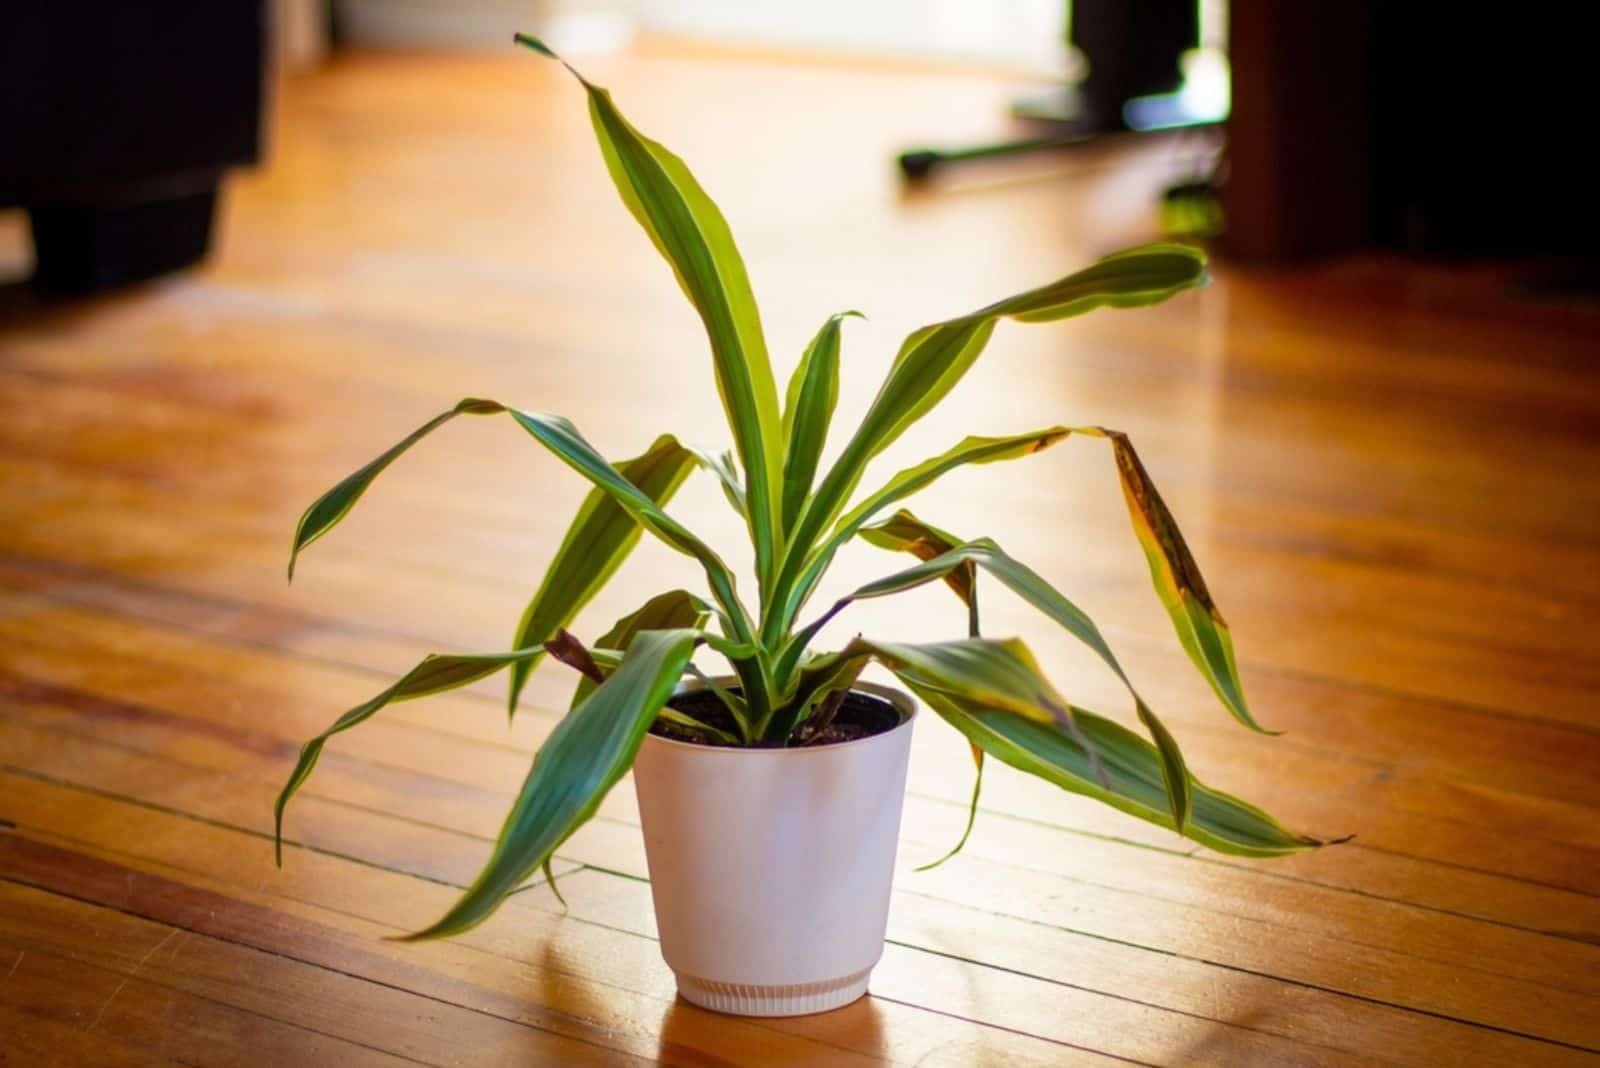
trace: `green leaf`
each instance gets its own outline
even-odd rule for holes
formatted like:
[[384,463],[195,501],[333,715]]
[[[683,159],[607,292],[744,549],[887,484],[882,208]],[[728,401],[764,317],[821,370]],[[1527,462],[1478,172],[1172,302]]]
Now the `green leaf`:
[[[960,544],[918,565],[862,587],[838,602],[822,620],[800,632],[807,637],[851,601],[897,593],[978,565],[1097,654],[1119,678],[1135,702],[1136,714],[1152,735],[1165,764],[1174,821],[1180,827],[1186,819],[1189,803],[1187,766],[1178,743],[1139,694],[1092,619],[1034,571],[1005,553],[991,538]],[[910,512],[902,510],[871,533],[881,544],[923,552],[933,544],[946,542],[952,535],[926,527]]]
[[815,657],[793,673],[769,722],[763,725],[762,740],[787,742],[797,727],[811,715],[817,706],[830,692],[851,687],[870,656],[869,650],[853,649]]
[[[581,673],[583,684],[573,698],[569,710],[574,709],[618,667],[626,654],[619,651],[603,650],[600,654],[606,658],[608,666],[602,667],[596,656],[575,637],[565,630],[558,630],[557,635],[544,644],[551,657]],[[709,739],[732,745],[740,744],[740,740],[734,736],[675,709],[668,705],[660,709],[659,718],[694,731]],[[695,677],[705,679],[691,662],[685,670]],[[718,687],[719,695],[725,696]]]
[[328,739],[365,721],[389,704],[455,689],[493,674],[509,664],[540,657],[545,651],[542,646],[495,654],[437,654],[426,657],[391,686],[369,700],[346,711],[328,728],[301,746],[297,763],[275,803],[275,854],[278,865],[282,864],[282,825],[285,806],[311,774]]
[[[608,491],[596,488],[586,496],[532,599],[525,608],[511,645],[517,649],[540,645],[569,623],[609,579],[638,543],[643,531],[638,522]],[[615,464],[615,471],[656,504],[664,507],[700,458],[670,435],[662,435],[641,456]],[[507,713],[514,716],[518,699],[538,658],[533,658],[512,664]]]
[[740,737],[681,712],[670,706],[663,706],[658,713],[659,719],[702,735],[706,739],[727,746],[739,746],[745,744]]
[[820,727],[815,718],[827,708],[829,697],[841,698],[852,689],[871,656],[863,653],[847,653],[818,660],[814,665],[815,672],[804,680],[804,684],[791,700],[784,703],[764,733],[766,740],[789,745]]
[[1101,307],[1127,308],[1156,303],[1205,281],[1203,252],[1180,245],[1151,245],[1122,252],[1050,284],[994,303],[973,313],[918,329],[906,339],[866,416],[810,500],[793,530],[771,599],[788,607],[790,590],[799,579],[807,555],[825,527],[840,513],[862,476],[867,464],[950,392],[980,355],[999,320],[1007,317],[1021,322],[1045,322],[1076,316]]
[[[671,266],[683,290],[703,321],[712,351],[715,379],[745,476],[748,521],[763,591],[773,576],[781,546],[778,488],[781,478],[781,425],[775,385],[757,308],[744,265],[724,217],[680,158],[636,130],[615,107],[608,91],[589,82],[568,65],[587,93],[592,123],[607,169],[624,203]],[[553,59],[554,53],[535,38],[519,35],[517,41]]]
[[846,658],[854,652],[871,655],[908,684],[914,680],[924,688],[951,692],[1035,721],[1067,727],[1072,708],[1043,675],[1028,647],[1018,639],[971,638],[931,643],[895,643],[856,638],[843,651]]
[[560,61],[560,57],[537,37],[524,33],[516,33],[513,38],[515,42],[524,46],[550,59]]
[[[654,596],[633,612],[622,617],[593,644],[598,649],[626,652],[637,635],[646,631],[692,628],[702,629],[710,616],[710,606],[697,596],[682,589],[675,589]],[[580,678],[569,707],[575,708],[592,693],[597,685],[587,678]]]
[[515,409],[492,400],[469,398],[429,422],[394,447],[325,493],[303,516],[294,540],[294,554],[338,523],[375,478],[394,458],[430,431],[459,414],[488,415],[507,413],[528,433],[611,498],[636,521],[673,548],[696,559],[705,570],[708,582],[739,642],[749,642],[754,636],[749,614],[739,600],[733,573],[715,552],[669,515],[647,494],[608,463],[567,418],[553,414]]
[[782,422],[786,445],[783,474],[781,517],[784,531],[790,529],[797,520],[812,486],[817,466],[824,446],[838,394],[841,322],[846,317],[862,317],[860,312],[846,311],[831,316],[808,345],[788,384]]
[[627,771],[652,720],[670,698],[700,636],[695,630],[681,629],[638,633],[618,669],[557,725],[540,750],[483,871],[453,907],[434,925],[403,938],[410,941],[450,936],[472,928],[492,914],[502,900],[544,864],[560,843],[592,815],[607,792]]
[[[906,552],[924,561],[931,560],[964,543],[963,539],[924,522],[907,510],[901,509],[887,519],[862,527],[858,535],[870,544],[891,551]],[[973,567],[952,569],[943,575],[943,580],[964,603],[971,603],[975,598],[975,577]]]
[[815,701],[817,692],[847,684],[868,658],[876,659],[904,681],[932,690],[961,695],[1025,718],[1046,722],[1077,737],[1086,746],[1073,718],[1073,708],[1041,673],[1029,649],[1018,639],[971,638],[954,641],[923,643],[891,643],[858,637],[838,653],[816,658],[800,672],[799,700]]
[[748,614],[738,599],[733,573],[715,552],[669,515],[644,493],[611,467],[568,419],[553,414],[505,408],[516,422],[570,466],[610,495],[648,529],[673,548],[696,559],[705,570],[711,590],[726,611],[740,642],[752,638]]
[[[1088,796],[1150,823],[1175,830],[1161,757],[1153,745],[1115,722],[1083,709],[1074,709],[1074,719],[1092,746],[1092,751],[1068,733],[975,700],[906,679],[908,685],[938,714],[991,756],[1072,792]],[[1259,808],[1189,777],[1192,800],[1190,815],[1180,831],[1185,837],[1222,853],[1262,857],[1295,853],[1333,843],[1289,831]],[[1095,773],[1095,755],[1105,778]]]
[[945,452],[898,473],[881,488],[839,520],[827,539],[808,559],[795,584],[790,588],[781,612],[768,616],[771,631],[766,636],[775,643],[776,637],[787,630],[838,550],[874,515],[890,505],[922,489],[953,469],[967,464],[983,464],[1030,455],[1048,448],[1068,436],[1070,428],[1057,426],[1024,434],[1002,437],[969,436]]
[[716,450],[694,445],[686,445],[700,464],[718,478],[726,498],[736,513],[743,518],[747,517],[747,504],[745,490],[729,450]]
[[961,852],[969,839],[974,826],[980,798],[983,779],[985,751],[974,743],[969,743],[975,766],[975,775],[973,787],[969,802],[969,812],[963,831],[955,845],[948,851],[935,860],[915,868],[915,872],[925,872],[940,866]]
[[[909,553],[924,561],[935,559],[961,544],[961,540],[949,533],[922,521],[906,510],[900,510],[888,519],[862,529],[859,536],[880,548]],[[968,638],[981,638],[975,566],[968,562],[961,566],[951,567],[941,578],[968,608]],[[975,769],[973,789],[969,799],[967,819],[960,837],[952,848],[935,860],[916,868],[917,873],[939,867],[962,851],[970,837],[980,802],[986,753],[979,746],[969,743]]]
[[[713,694],[738,724],[741,737],[725,736],[733,739],[733,744],[744,744],[752,738],[751,723],[748,703],[727,688],[717,679],[704,673],[691,663],[687,670],[690,675],[702,684],[704,688]],[[691,720],[705,730],[713,730],[708,726]]]
[[379,474],[418,441],[445,423],[462,414],[482,414],[501,410],[500,406],[491,401],[468,398],[458,403],[453,409],[436,416],[378,457],[344,479],[317,499],[300,517],[294,535],[288,567],[288,578],[292,582],[299,553],[339,523]]
[[1110,439],[1133,526],[1147,560],[1155,589],[1174,626],[1181,645],[1227,709],[1239,722],[1261,733],[1277,734],[1262,727],[1249,711],[1238,674],[1230,632],[1211,597],[1197,565],[1173,517],[1150,478],[1126,434],[1101,427],[1085,427],[1077,432]]

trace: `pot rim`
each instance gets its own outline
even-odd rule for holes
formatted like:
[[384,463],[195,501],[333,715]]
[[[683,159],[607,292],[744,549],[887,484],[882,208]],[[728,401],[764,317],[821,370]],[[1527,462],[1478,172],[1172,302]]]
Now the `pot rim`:
[[[917,711],[917,702],[910,694],[886,685],[869,682],[858,681],[850,687],[850,692],[861,692],[887,701],[900,715],[900,722],[888,730],[865,737],[822,745],[797,747],[771,747],[704,745],[681,741],[646,732],[642,744],[658,744],[703,755],[736,755],[745,757],[794,758],[822,755],[891,738],[903,731],[909,730]],[[680,681],[674,695],[699,692],[708,688],[708,681],[693,678]],[[719,684],[738,683],[737,676],[727,675],[709,679]]]

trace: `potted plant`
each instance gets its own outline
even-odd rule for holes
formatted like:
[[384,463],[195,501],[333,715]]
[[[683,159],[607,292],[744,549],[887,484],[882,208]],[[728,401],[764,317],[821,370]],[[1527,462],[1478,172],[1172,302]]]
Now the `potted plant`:
[[[960,538],[892,507],[956,467],[1025,457],[1077,434],[1108,442],[1152,579],[1187,654],[1234,718],[1259,731],[1242,694],[1229,635],[1180,532],[1126,436],[1097,426],[1059,426],[996,437],[966,437],[947,451],[904,470],[848,507],[866,466],[960,381],[1001,319],[1035,323],[1155,303],[1204,281],[1203,255],[1182,245],[1152,245],[1113,255],[1069,276],[909,334],[864,418],[830,468],[818,470],[838,387],[842,314],[829,317],[806,349],[780,406],[754,299],[728,225],[681,160],[634,129],[600,88],[579,77],[606,166],[623,200],[667,260],[706,326],[715,377],[734,442],[732,453],[692,448],[665,434],[638,456],[612,464],[565,417],[476,398],[463,400],[333,487],[300,517],[290,561],[339,522],[378,475],[422,437],[460,415],[505,415],[593,485],[521,619],[508,653],[432,656],[306,743],[275,808],[280,863],[283,807],[311,773],[328,738],[356,726],[392,702],[440,693],[509,668],[511,712],[533,666],[547,654],[580,672],[570,708],[542,745],[481,875],[441,919],[408,939],[447,937],[478,924],[549,860],[633,766],[664,956],[690,1002],[753,1015],[821,1011],[859,997],[881,952],[915,704],[910,695],[857,681],[868,662],[884,665],[925,706],[968,738],[981,775],[985,755],[1227,853],[1269,857],[1324,845],[1192,776],[1173,737],[1134,688],[1096,625],[1063,594],[988,538]],[[1071,703],[1045,678],[1022,641],[981,636],[975,587],[980,573],[1007,587],[1096,653],[1126,687],[1148,738]],[[854,602],[942,581],[967,605],[967,636],[944,642],[912,643],[858,637],[834,652],[811,648],[820,628]],[[679,589],[655,595],[587,647],[564,629],[646,532],[699,562],[706,576],[706,595]],[[746,524],[753,546],[757,602],[752,608],[724,560],[665,507],[694,468],[711,471]],[[837,552],[856,539],[916,557],[916,563],[847,594],[807,621],[801,615]],[[708,678],[691,663],[698,648],[727,660],[729,674]],[[519,34],[519,43],[557,59],[540,41]]]

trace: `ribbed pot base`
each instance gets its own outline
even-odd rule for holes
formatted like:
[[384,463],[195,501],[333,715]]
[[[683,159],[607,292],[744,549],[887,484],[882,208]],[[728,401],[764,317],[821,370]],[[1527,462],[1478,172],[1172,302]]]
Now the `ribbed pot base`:
[[679,992],[685,999],[696,1005],[719,1012],[752,1016],[792,1016],[823,1012],[843,1006],[866,994],[871,968],[837,979],[800,984],[772,985],[736,984],[703,979],[675,972]]

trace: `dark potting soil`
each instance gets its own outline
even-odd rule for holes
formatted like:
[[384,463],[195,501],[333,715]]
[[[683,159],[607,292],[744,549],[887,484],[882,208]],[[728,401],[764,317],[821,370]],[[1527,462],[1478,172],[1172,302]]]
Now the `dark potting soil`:
[[[846,696],[831,722],[818,734],[799,743],[804,747],[842,743],[883,733],[892,729],[901,722],[899,712],[886,700],[858,692],[851,692]],[[731,714],[716,696],[707,689],[677,696],[669,702],[670,706],[702,722],[737,735],[738,727]],[[659,718],[651,725],[650,732],[659,736],[693,744],[723,747],[727,744],[705,738],[671,722]]]

